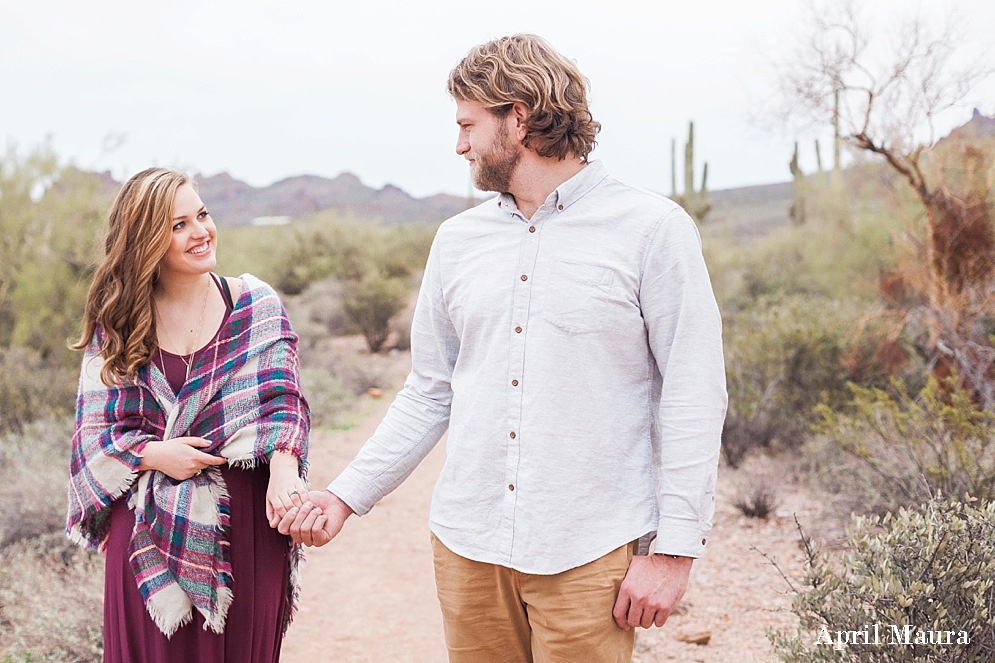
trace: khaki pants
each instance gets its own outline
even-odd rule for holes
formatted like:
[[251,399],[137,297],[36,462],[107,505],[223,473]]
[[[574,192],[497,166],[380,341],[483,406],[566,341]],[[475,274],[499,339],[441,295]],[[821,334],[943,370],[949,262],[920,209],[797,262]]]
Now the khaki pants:
[[611,612],[634,551],[634,544],[625,545],[590,563],[555,575],[538,575],[522,573],[506,567],[469,560],[453,553],[432,534],[437,589],[442,611],[450,663],[630,663],[632,655],[635,630],[624,631],[616,625]]

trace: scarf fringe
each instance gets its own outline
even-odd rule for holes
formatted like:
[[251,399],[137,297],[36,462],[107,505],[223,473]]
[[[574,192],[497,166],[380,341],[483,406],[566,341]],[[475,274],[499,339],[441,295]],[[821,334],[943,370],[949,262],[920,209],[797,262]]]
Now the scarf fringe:
[[131,469],[118,485],[108,492],[110,500],[99,509],[74,522],[67,523],[66,534],[70,542],[82,548],[92,550],[103,554],[106,548],[107,536],[99,536],[95,540],[84,526],[90,524],[99,513],[106,511],[109,518],[109,511],[114,501],[125,495],[135,483],[139,475],[138,469]]
[[146,609],[160,631],[169,639],[180,628],[188,623],[193,619],[192,604],[184,591],[176,583],[168,583],[153,595],[149,596],[146,602]]
[[210,630],[217,634],[222,634],[224,630],[227,614],[233,599],[233,593],[231,589],[227,587],[222,587],[218,589],[218,598],[217,611],[212,615],[199,610],[205,619],[204,630]]

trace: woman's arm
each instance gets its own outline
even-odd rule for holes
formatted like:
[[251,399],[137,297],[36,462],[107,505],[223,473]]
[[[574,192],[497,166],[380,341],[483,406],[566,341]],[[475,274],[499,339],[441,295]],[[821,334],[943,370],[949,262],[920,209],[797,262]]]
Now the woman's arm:
[[300,470],[298,458],[292,454],[287,452],[275,451],[270,461],[270,477],[266,500],[266,516],[271,526],[275,527],[286,513],[295,506],[300,506],[306,498],[308,490],[306,482],[300,478]]

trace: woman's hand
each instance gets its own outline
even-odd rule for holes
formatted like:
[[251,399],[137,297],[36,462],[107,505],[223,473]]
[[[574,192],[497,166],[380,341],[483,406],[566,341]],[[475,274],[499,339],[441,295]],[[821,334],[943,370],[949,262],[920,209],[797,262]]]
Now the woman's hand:
[[203,452],[198,449],[211,445],[210,441],[197,437],[181,437],[168,440],[156,440],[147,443],[143,449],[140,470],[158,470],[179,481],[189,479],[207,467],[227,463],[226,459]]
[[307,498],[308,489],[306,484],[299,476],[299,463],[297,458],[291,454],[282,452],[274,452],[270,462],[270,478],[266,498],[266,516],[271,527],[275,527],[291,508],[301,506]]

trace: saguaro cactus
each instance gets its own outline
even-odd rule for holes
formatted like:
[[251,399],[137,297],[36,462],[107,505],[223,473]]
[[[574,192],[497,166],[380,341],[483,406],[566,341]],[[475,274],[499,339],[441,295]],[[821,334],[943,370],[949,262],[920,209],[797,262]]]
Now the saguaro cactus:
[[671,199],[676,200],[678,195],[676,185],[676,139],[672,138],[671,145]]
[[793,176],[793,198],[792,203],[789,209],[789,213],[795,224],[800,225],[805,222],[806,214],[805,204],[806,190],[806,184],[805,175],[799,165],[799,158],[798,143],[795,142],[793,155],[789,165],[790,170]]
[[[702,183],[700,190],[696,192],[694,188],[694,129],[693,120],[689,124],[688,140],[685,146],[685,178],[684,193],[680,196],[675,198],[696,221],[703,222],[713,205],[707,195],[707,182],[708,166],[707,161],[703,167]],[[673,174],[675,145],[672,141],[672,180],[677,178]],[[672,181],[672,185],[676,189],[676,182]]]

